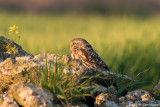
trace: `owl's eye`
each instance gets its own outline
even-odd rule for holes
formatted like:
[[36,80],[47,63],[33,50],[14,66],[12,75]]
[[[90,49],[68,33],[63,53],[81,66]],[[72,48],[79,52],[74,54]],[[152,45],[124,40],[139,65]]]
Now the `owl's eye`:
[[78,44],[74,42],[73,45],[74,45]]

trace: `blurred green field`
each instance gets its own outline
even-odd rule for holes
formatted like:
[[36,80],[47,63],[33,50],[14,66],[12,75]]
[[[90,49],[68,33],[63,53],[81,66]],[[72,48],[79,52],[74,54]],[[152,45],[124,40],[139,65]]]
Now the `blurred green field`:
[[59,14],[55,15],[49,14],[30,14],[16,13],[0,12],[0,34],[8,38],[14,39],[15,38],[8,35],[8,30],[9,26],[16,25],[20,26],[21,36],[20,45],[22,45],[23,49],[30,53],[34,55],[45,52],[60,54],[69,54],[69,43],[71,39],[79,37],[84,38],[89,42],[101,57],[108,65],[112,72],[120,72],[129,76],[134,77],[139,73],[149,69],[148,71],[139,75],[138,79],[144,81],[148,81],[151,83],[144,87],[142,87],[148,90],[157,83],[160,78],[160,26],[159,27],[160,21],[160,16],[153,16],[140,18],[132,16],[122,15],[124,16],[113,16],[91,15],[83,15],[65,14],[61,15]]

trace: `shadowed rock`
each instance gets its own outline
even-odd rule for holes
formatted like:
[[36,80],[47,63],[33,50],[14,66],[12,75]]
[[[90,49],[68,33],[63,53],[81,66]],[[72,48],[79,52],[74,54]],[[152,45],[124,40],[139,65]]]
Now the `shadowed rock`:
[[7,58],[12,57],[28,56],[32,56],[34,55],[30,54],[23,50],[21,46],[17,44],[13,41],[2,36],[0,36],[0,62],[1,62]]
[[160,79],[158,83],[150,92],[154,97],[160,100]]

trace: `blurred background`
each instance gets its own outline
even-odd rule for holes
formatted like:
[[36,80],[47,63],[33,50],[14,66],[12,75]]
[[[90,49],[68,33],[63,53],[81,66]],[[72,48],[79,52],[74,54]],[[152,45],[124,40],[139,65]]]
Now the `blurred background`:
[[0,35],[4,36],[8,38],[12,39],[17,42],[15,35],[9,33],[9,27],[15,25],[19,26],[18,30],[18,34],[20,38],[19,44],[22,45],[23,49],[30,53],[34,55],[46,52],[60,54],[69,54],[69,42],[74,38],[80,37],[86,39],[93,47],[96,51],[107,64],[112,72],[116,72],[120,73],[125,74],[134,78],[141,72],[143,72],[136,79],[149,82],[142,88],[149,90],[156,84],[160,78],[160,25],[160,1],[156,0],[91,0],[93,1],[87,0],[0,0]]

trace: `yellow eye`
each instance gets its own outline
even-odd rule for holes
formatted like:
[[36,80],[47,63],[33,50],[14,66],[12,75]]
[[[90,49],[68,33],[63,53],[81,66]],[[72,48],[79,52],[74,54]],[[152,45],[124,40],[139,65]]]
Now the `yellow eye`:
[[74,45],[78,44],[74,42],[73,45]]

